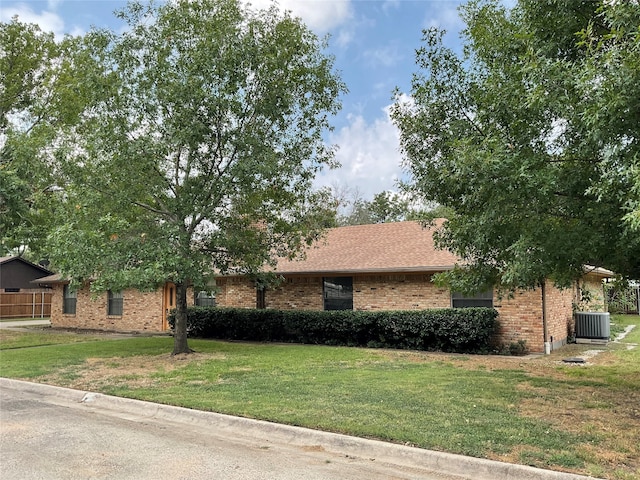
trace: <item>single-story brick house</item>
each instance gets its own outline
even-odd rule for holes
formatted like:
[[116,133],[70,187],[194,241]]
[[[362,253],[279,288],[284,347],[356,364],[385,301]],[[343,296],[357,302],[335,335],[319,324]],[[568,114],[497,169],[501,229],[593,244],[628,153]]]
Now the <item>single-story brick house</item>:
[[498,341],[508,343],[524,339],[531,352],[541,352],[548,348],[555,349],[565,344],[574,329],[573,306],[579,299],[581,290],[588,289],[591,294],[591,305],[586,306],[589,310],[604,309],[604,300],[602,280],[612,273],[602,269],[588,269],[576,288],[561,290],[548,281],[544,288],[518,291],[514,296],[498,296],[496,291],[485,292],[473,297],[466,297],[437,286],[432,282],[433,274],[452,269],[459,259],[450,252],[436,249],[432,237],[433,229],[423,228],[419,222],[398,222],[334,228],[328,231],[326,237],[309,250],[304,260],[292,261],[281,258],[274,271],[284,279],[279,286],[267,290],[257,288],[254,282],[244,276],[226,276],[217,278],[216,304],[227,307],[320,310],[343,309],[366,310],[404,310],[474,306],[489,306],[497,309],[501,326]]
[[[316,310],[343,309],[368,310],[402,310],[475,306],[491,306],[497,309],[501,325],[499,341],[508,343],[523,339],[532,352],[544,351],[546,341],[551,348],[562,347],[573,328],[573,304],[578,300],[581,290],[589,289],[592,305],[586,306],[590,310],[602,310],[604,306],[602,279],[612,273],[601,269],[589,269],[576,288],[561,291],[548,281],[543,289],[517,291],[513,297],[500,297],[494,290],[468,298],[438,287],[432,281],[433,274],[451,269],[460,260],[448,251],[438,250],[433,246],[432,229],[424,229],[417,221],[341,227],[328,230],[326,236],[307,251],[306,259],[294,261],[280,259],[275,271],[283,280],[277,287],[266,289],[259,288],[254,281],[242,275],[216,277],[215,304],[226,307]],[[141,292],[134,289],[102,294],[96,298],[86,287],[74,292],[69,289],[68,282],[54,274],[39,281],[53,287],[51,324],[55,327],[132,331],[164,331],[168,329],[167,313],[175,304],[175,286],[168,282],[152,292]],[[191,304],[211,304],[213,300],[210,291],[189,296]]]

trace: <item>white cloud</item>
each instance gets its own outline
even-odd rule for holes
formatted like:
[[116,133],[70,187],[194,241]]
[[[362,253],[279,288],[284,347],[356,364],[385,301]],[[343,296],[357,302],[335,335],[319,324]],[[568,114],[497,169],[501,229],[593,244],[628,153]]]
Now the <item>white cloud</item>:
[[461,18],[460,18],[457,4],[452,4],[447,2],[442,4],[441,8],[437,10],[430,10],[427,14],[424,22],[425,28],[437,27],[438,28],[443,29],[450,33],[456,33],[466,26]]
[[398,63],[402,56],[400,53],[397,45],[388,45],[377,49],[367,50],[364,54],[365,57],[370,64],[375,67],[390,67]]
[[348,117],[350,123],[331,136],[330,143],[340,147],[335,157],[341,164],[341,168],[322,172],[316,180],[316,186],[322,186],[345,185],[352,189],[356,188],[366,200],[371,200],[374,194],[384,191],[396,190],[396,181],[402,177],[401,158],[399,150],[399,133],[389,116],[389,106],[383,110],[384,114],[369,124],[361,115],[352,115]]
[[340,29],[340,30],[336,38],[335,43],[340,47],[345,47],[350,44],[353,40],[355,36],[355,32],[351,29]]
[[393,9],[398,9],[400,6],[400,0],[385,0],[383,4],[382,8],[385,13],[389,13],[388,12]]
[[[351,0],[280,0],[278,3],[281,9],[290,11],[296,16],[301,17],[310,28],[315,31],[324,33],[342,24],[352,16]],[[262,9],[270,7],[273,3],[272,0],[243,0],[247,3],[250,3],[253,7]]]
[[14,6],[8,7],[3,7],[0,11],[0,21],[5,22],[9,22],[13,16],[18,16],[20,22],[27,23],[33,23],[39,25],[42,30],[48,32],[53,32],[58,37],[64,36],[64,22],[58,14],[48,11],[43,11],[40,13],[35,13],[31,7],[23,3],[19,3]]

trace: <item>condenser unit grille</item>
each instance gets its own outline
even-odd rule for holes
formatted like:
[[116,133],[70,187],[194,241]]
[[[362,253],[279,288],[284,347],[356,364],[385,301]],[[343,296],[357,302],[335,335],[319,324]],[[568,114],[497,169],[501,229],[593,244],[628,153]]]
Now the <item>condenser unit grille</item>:
[[608,339],[610,335],[610,314],[607,312],[575,312],[575,334],[576,338],[598,339]]

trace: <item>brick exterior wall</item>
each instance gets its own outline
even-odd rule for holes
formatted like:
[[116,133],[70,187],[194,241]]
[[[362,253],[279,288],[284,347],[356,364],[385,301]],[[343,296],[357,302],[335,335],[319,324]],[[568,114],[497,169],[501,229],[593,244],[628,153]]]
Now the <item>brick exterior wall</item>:
[[494,290],[494,306],[499,313],[500,329],[496,338],[497,343],[509,344],[523,339],[530,351],[540,352],[544,350],[542,315],[542,298],[540,290],[520,290],[511,294],[505,293],[501,295]]
[[[353,302],[355,310],[404,310],[438,308],[447,308],[451,306],[450,292],[434,285],[430,274],[387,274],[383,275],[353,275]],[[544,352],[542,297],[541,289],[517,291],[513,296],[505,295],[501,297],[494,291],[494,305],[499,314],[501,328],[496,338],[497,343],[509,343],[524,339],[530,352]],[[278,286],[265,292],[266,308],[289,310],[323,310],[322,276],[291,276]],[[573,322],[572,307],[575,295],[575,289],[559,290],[551,282],[545,284],[548,336],[553,348],[558,348],[566,343],[568,334],[573,332]],[[217,278],[218,291],[215,302],[221,307],[256,308],[256,290],[252,281],[241,277]]]
[[[507,294],[501,297],[494,293],[494,306],[499,313],[501,328],[497,338],[500,343],[508,344],[520,340],[526,341],[528,349],[532,352],[544,352],[544,335],[542,289],[520,290],[511,296]],[[554,286],[553,282],[547,281],[545,285],[545,303],[547,322],[547,341],[551,342],[553,349],[558,348],[567,343],[567,337],[574,332],[573,313],[574,289],[559,289]]]
[[545,301],[547,319],[548,339],[553,350],[567,344],[567,336],[573,336],[575,328],[575,322],[573,314],[573,306],[575,299],[575,290],[571,288],[563,289],[559,289],[553,285],[553,282],[547,281],[545,287],[545,292],[546,296]]
[[216,305],[223,307],[236,308],[256,308],[256,288],[254,283],[248,279],[241,277],[216,278]]
[[163,303],[163,288],[150,292],[143,292],[133,289],[123,290],[123,316],[107,316],[107,292],[94,297],[87,287],[77,290],[76,315],[63,314],[63,284],[56,284],[53,288],[51,323],[52,327],[89,329],[113,331],[162,331],[163,317],[162,307]]
[[[431,275],[421,274],[397,274],[395,275],[362,275],[353,277],[353,301],[355,310],[405,310],[435,308],[448,308],[452,304],[448,290],[436,287],[431,280]],[[323,293],[322,276],[292,276],[285,279],[281,284],[265,293],[266,308],[289,310],[295,309],[306,310],[323,310]],[[256,308],[256,288],[250,280],[239,277],[217,278],[218,293],[216,295],[216,304],[225,307],[248,308]]]
[[[59,284],[53,287],[51,322],[53,327],[80,328],[119,331],[163,331],[163,288],[150,292],[142,292],[132,289],[123,291],[124,303],[123,316],[107,316],[107,293],[94,298],[87,287],[77,291],[76,315],[62,314],[63,285]],[[353,275],[353,302],[355,310],[407,310],[451,307],[451,298],[449,291],[438,287],[433,283],[431,274]],[[495,342],[507,344],[525,339],[530,352],[544,352],[544,343],[541,289],[517,291],[513,296],[505,295],[501,297],[494,291],[494,306],[499,313],[501,327]],[[267,308],[287,310],[323,310],[322,276],[308,276],[298,275],[287,278],[278,286],[265,292],[265,303]],[[551,281],[545,285],[548,338],[554,349],[564,345],[574,330],[573,305],[576,300],[577,288],[561,290],[553,286]],[[242,277],[224,277],[216,279],[216,304],[223,307],[256,308],[257,295],[254,282]],[[603,308],[603,292],[601,278],[589,274],[580,284],[580,289],[588,288],[591,293],[592,302],[588,308]],[[189,304],[193,304],[193,291],[188,294]]]
[[265,292],[266,308],[288,310],[323,310],[323,285],[321,276],[313,276],[309,277],[301,276],[295,276],[286,279],[278,286]]
[[435,308],[447,308],[451,306],[451,298],[448,290],[437,287],[433,282],[431,274],[397,274],[393,275],[354,276],[354,292],[353,297],[355,310],[411,310]]

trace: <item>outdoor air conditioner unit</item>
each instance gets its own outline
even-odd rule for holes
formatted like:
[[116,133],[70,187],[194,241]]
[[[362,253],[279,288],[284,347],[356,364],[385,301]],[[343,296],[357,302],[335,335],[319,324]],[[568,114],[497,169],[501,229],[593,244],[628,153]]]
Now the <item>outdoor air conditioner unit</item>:
[[610,314],[607,312],[575,312],[575,332],[576,340],[582,339],[597,340],[608,340],[610,335]]

